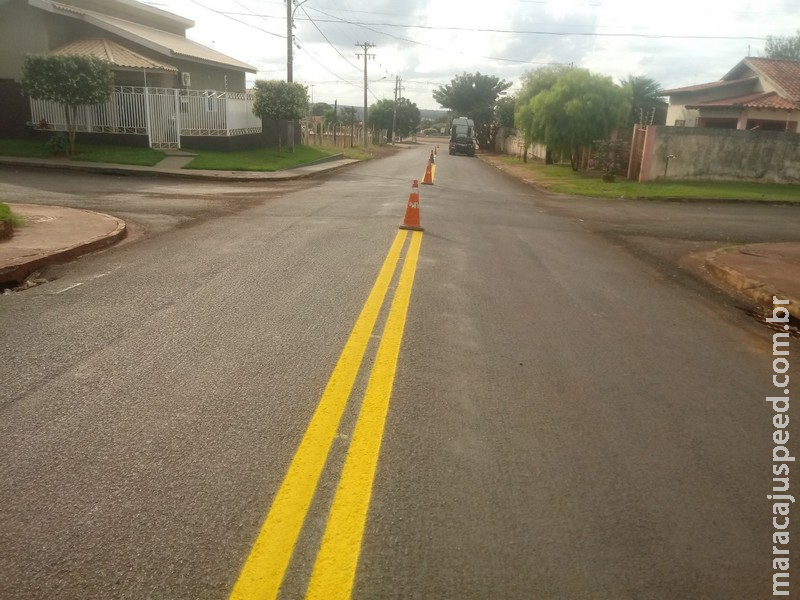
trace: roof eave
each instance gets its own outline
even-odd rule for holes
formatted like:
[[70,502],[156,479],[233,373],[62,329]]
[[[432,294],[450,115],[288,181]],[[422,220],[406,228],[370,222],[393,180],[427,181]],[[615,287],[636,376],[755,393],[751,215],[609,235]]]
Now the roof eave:
[[77,10],[72,14],[58,10],[47,0],[28,0],[30,5],[55,14],[59,14],[80,20],[132,42],[139,44],[154,51],[169,57],[173,57],[197,63],[251,73],[258,73],[257,69],[249,65],[245,66],[233,65],[175,52],[170,48],[156,42],[143,38],[124,29],[97,19],[90,13]]

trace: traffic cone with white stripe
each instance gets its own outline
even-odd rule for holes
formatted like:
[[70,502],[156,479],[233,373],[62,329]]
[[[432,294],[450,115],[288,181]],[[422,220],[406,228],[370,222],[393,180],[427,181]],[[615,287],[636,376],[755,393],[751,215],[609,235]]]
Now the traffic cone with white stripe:
[[424,231],[420,223],[419,196],[418,180],[413,180],[412,185],[412,190],[409,197],[403,223],[400,225],[400,229],[416,231]]

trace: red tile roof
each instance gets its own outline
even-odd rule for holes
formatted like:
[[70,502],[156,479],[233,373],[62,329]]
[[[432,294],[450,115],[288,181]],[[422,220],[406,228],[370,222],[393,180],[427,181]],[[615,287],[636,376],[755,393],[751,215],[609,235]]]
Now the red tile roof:
[[794,60],[782,60],[762,58],[748,58],[744,61],[750,64],[757,72],[761,72],[773,83],[783,90],[790,98],[796,102],[800,102],[800,61]]

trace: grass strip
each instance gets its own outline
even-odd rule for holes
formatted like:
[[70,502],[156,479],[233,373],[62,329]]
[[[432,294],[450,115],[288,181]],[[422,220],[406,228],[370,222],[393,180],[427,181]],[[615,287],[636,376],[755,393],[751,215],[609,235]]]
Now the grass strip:
[[332,156],[337,153],[332,149],[296,145],[293,153],[289,147],[280,148],[272,147],[230,152],[204,150],[192,151],[198,154],[184,169],[193,169],[237,171],[277,171],[299,166]]
[[620,179],[613,183],[602,182],[600,172],[574,172],[569,165],[546,165],[541,162],[532,162],[524,163],[513,157],[503,157],[499,161],[506,165],[513,165],[515,169],[522,168],[527,176],[534,180],[538,185],[557,193],[605,198],[714,200],[719,199],[794,202],[800,202],[800,186],[793,184],[781,184],[735,181],[654,181],[642,183]]
[[[79,161],[148,166],[152,166],[164,159],[165,155],[162,151],[144,147],[123,146],[82,142],[79,134],[76,146],[76,155],[68,158]],[[7,156],[30,158],[55,158],[53,150],[47,145],[47,141],[43,139],[0,139],[0,155]]]

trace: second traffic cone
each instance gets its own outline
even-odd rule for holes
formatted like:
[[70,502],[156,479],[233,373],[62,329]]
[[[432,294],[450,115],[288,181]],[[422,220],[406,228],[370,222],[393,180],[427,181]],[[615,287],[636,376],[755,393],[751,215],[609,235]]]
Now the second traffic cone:
[[427,185],[434,185],[433,176],[433,170],[432,163],[430,160],[427,164],[426,171],[424,175],[423,179],[421,183]]
[[409,197],[403,223],[400,225],[400,229],[416,231],[424,231],[420,223],[419,199],[418,182],[417,180],[413,180],[412,185],[412,190]]

